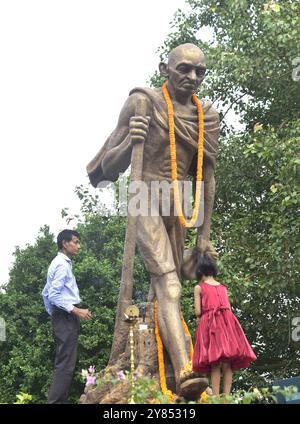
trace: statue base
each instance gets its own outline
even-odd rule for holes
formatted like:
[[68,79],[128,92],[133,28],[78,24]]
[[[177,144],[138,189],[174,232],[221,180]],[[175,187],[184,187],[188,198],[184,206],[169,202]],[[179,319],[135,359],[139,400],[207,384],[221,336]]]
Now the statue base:
[[[117,373],[121,371],[130,371],[130,345],[128,336],[125,352],[121,355],[115,363],[110,365],[99,373],[98,377],[101,382],[100,386],[87,386],[80,399],[80,404],[125,404],[130,403],[131,393],[131,385],[129,379],[116,381],[118,377]],[[135,369],[134,373],[135,377],[151,377],[157,381],[157,388],[160,388],[157,347],[155,335],[154,308],[154,303],[148,302],[146,305],[146,311],[145,318],[139,318],[134,326],[134,347]],[[181,385],[181,391],[179,395],[189,400],[196,400],[200,397],[201,391],[205,390],[207,386],[207,379],[192,378],[188,380]],[[167,352],[164,348],[164,357],[166,381],[168,389],[175,393],[176,391],[176,383],[173,368]],[[190,345],[190,339],[187,335],[186,341],[188,348]],[[148,402],[151,403],[151,398]]]

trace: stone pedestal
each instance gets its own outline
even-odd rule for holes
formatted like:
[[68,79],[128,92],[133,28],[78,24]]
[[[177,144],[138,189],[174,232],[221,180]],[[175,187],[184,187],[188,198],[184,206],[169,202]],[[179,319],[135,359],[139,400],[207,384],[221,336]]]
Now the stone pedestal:
[[[146,312],[145,319],[139,318],[134,327],[134,339],[135,373],[137,377],[151,376],[159,382],[158,358],[155,334],[154,307],[154,303],[150,302],[146,304]],[[130,398],[130,383],[127,379],[114,384],[110,381],[105,381],[109,373],[112,378],[117,378],[117,372],[122,370],[125,371],[130,371],[130,346],[128,338],[125,352],[118,358],[117,362],[99,373],[100,379],[103,379],[104,383],[98,387],[94,386],[90,386],[85,389],[85,393],[80,397],[80,403],[84,404],[107,403],[128,403]],[[165,366],[165,370],[167,386],[170,390],[175,391],[175,381],[173,369],[167,352],[164,349]]]

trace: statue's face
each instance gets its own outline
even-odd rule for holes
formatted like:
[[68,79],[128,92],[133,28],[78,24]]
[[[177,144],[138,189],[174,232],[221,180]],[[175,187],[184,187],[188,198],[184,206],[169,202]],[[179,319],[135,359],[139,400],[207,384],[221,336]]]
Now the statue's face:
[[205,77],[206,65],[205,57],[201,50],[193,47],[191,48],[183,48],[177,51],[169,58],[168,69],[168,80],[175,90],[187,95],[195,93]]

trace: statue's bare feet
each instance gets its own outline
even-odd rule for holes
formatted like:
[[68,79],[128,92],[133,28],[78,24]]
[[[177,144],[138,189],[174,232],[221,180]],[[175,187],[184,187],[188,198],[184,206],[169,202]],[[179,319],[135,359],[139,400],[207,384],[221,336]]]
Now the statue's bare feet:
[[185,398],[186,400],[191,401],[195,401],[199,399],[203,391],[207,388],[208,384],[208,379],[204,377],[193,377],[195,378],[190,378],[184,381],[180,384],[180,390],[179,395]]
[[192,370],[192,364],[190,360],[186,365],[181,371],[179,381],[178,394],[183,397],[187,400],[197,400],[200,398],[201,394],[208,386],[208,379],[201,374],[197,373]]

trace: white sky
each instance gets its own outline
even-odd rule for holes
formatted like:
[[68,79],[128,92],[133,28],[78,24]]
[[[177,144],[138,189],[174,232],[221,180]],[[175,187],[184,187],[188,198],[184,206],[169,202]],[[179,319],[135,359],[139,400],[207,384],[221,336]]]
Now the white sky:
[[60,215],[63,206],[78,211],[78,204],[74,189],[76,185],[87,184],[85,167],[97,152],[116,124],[119,112],[130,90],[136,86],[144,86],[158,65],[159,57],[156,51],[170,31],[169,23],[177,9],[185,7],[185,0],[111,0],[107,2],[102,0],[0,0],[0,146],[1,208],[0,231],[1,243],[0,284],[6,282],[14,248],[34,241],[41,226],[47,223],[55,234],[66,226]]

